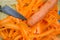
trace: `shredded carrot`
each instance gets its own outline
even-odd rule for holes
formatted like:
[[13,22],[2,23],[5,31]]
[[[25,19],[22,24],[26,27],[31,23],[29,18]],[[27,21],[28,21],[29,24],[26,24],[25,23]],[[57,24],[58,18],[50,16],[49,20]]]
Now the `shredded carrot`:
[[[33,25],[42,19],[47,13],[52,7],[53,9],[53,7],[56,3],[58,1],[54,0],[55,1],[48,0],[40,9],[40,10],[29,18],[28,23],[29,25]],[[49,2],[50,2],[50,3],[49,4]],[[34,19],[34,17],[35,17],[35,18]]]
[[21,13],[23,16],[27,18],[27,20],[23,20],[10,16],[9,16],[6,18],[2,20],[0,20],[0,36],[5,40],[59,40],[57,37],[58,34],[60,34],[60,22],[57,20],[60,20],[60,15],[58,15],[57,1],[59,0],[52,0],[54,1],[50,0],[17,0],[18,4],[17,2],[16,7],[17,12]]

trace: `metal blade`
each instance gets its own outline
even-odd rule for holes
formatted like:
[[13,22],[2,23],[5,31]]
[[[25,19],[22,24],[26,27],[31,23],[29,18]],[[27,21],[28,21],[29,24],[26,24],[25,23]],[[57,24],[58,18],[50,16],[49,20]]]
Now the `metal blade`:
[[19,18],[23,20],[26,20],[26,18],[22,15],[8,6],[4,6],[3,8],[2,6],[2,11],[7,14],[13,16],[17,18]]

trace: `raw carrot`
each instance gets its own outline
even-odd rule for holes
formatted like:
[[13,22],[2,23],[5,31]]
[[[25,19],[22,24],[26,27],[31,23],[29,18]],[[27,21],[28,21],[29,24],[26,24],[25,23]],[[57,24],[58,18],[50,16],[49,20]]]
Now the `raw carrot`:
[[45,17],[45,16],[51,8],[54,8],[52,7],[56,4],[57,0],[53,0],[52,2],[52,0],[48,0],[40,9],[39,11],[29,18],[27,23],[29,24],[27,25],[33,25],[37,22],[41,20],[41,19]]
[[20,35],[14,38],[16,39],[13,40],[17,40],[21,38],[21,35]]
[[[16,4],[16,10],[20,13],[23,14],[23,16],[25,16],[28,19],[28,21],[26,21],[25,20],[23,21],[23,20],[11,16],[9,16],[6,18],[2,20],[0,20],[0,35],[4,40],[52,40],[53,39],[55,40],[56,37],[56,35],[59,35],[60,34],[60,23],[58,22],[59,19],[57,18],[60,17],[58,16],[58,8],[57,8],[57,4],[56,3],[57,3],[57,0],[17,0],[18,4]],[[30,22],[34,22],[30,24]],[[28,24],[26,23],[29,22]],[[39,18],[42,17],[42,18]],[[40,13],[40,12],[42,12]],[[32,19],[34,19],[32,20]],[[34,18],[33,18],[34,17]],[[32,19],[31,18],[32,18]],[[42,20],[41,20],[42,19]],[[31,20],[31,21],[30,20]],[[36,22],[35,21],[36,21]],[[28,24],[29,24],[29,25]],[[30,25],[30,26],[29,26]],[[57,39],[56,39],[57,40]]]

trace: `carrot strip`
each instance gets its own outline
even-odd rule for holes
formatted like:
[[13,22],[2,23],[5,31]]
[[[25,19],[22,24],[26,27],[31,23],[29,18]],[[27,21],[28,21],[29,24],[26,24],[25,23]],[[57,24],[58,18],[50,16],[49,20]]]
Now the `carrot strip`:
[[14,38],[16,39],[13,40],[17,40],[21,38],[21,35],[20,35]]
[[14,32],[12,36],[13,40],[16,36],[18,36],[19,33],[18,32]]
[[29,11],[33,6],[35,4],[36,0],[31,0],[33,1],[29,4],[30,5],[26,7],[24,12],[22,13],[27,13],[25,16],[27,16],[28,13]]
[[18,25],[16,25],[11,23],[7,23],[2,26],[5,26],[7,28],[19,30],[19,29]]
[[20,4],[20,8],[21,8],[25,5],[24,4],[22,0],[17,0],[19,3]]
[[39,12],[35,13],[34,15],[29,18],[28,23],[29,25],[33,25],[37,22],[41,20],[48,12],[52,7],[56,4],[57,0],[53,0],[52,2],[52,0],[48,0],[40,9]]
[[9,37],[11,38],[13,34],[14,30],[11,29],[8,36]]
[[54,32],[54,29],[51,29],[37,36],[39,37],[43,37],[50,34],[50,33]]
[[6,39],[7,37],[8,36],[4,35],[4,33],[0,31],[0,35],[4,38],[2,39]]

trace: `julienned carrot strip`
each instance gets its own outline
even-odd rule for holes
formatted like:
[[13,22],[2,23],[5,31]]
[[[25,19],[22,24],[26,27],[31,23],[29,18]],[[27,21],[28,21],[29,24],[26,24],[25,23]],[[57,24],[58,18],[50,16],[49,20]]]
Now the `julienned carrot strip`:
[[[19,24],[21,33],[23,36],[24,38],[25,36],[26,40],[30,40],[29,36],[28,35],[29,28],[28,28],[26,24],[22,23]],[[27,32],[27,30],[28,30],[28,31]],[[23,31],[23,32],[22,33],[22,31]]]
[[20,6],[16,4],[16,10],[19,11],[18,9],[19,7]]
[[53,7],[57,2],[57,0],[53,0],[52,2],[52,0],[48,0],[40,9],[40,10],[28,19],[28,25],[31,25],[29,26],[33,25],[42,19],[48,12],[52,7],[53,9]]
[[1,31],[6,29],[7,28],[3,28],[1,29],[0,30]]
[[54,32],[54,29],[51,29],[37,36],[38,37],[43,37],[50,34]]
[[0,31],[0,34],[3,38],[4,39],[8,38],[7,37],[4,33]]
[[16,7],[17,12],[18,12],[24,16],[26,16],[27,13],[23,13],[24,9],[22,7],[21,10],[19,4],[17,4]]
[[13,40],[17,40],[21,38],[21,35],[20,35],[14,38],[16,39]]
[[[38,7],[42,5],[45,1],[46,0],[41,1],[43,0],[39,0],[38,2],[37,0],[37,4],[36,2],[34,6],[33,4],[33,8],[29,7],[31,8],[28,12],[29,14],[25,16],[28,18],[33,14],[38,11]],[[31,11],[31,9],[32,9],[32,10]]]
[[25,8],[28,9],[28,10],[33,7],[34,3],[35,5],[36,0],[32,0],[30,4],[28,4],[30,5]]
[[43,39],[47,40],[51,40],[52,39],[48,36],[44,37],[40,40],[45,40]]
[[5,26],[7,28],[19,30],[19,29],[18,25],[16,25],[11,23],[7,23],[1,26]]
[[12,36],[14,32],[14,30],[12,28],[9,33],[8,37],[12,37]]
[[40,24],[39,22],[38,24],[34,25],[31,29],[31,33],[41,34],[39,33],[41,33]]
[[12,17],[10,16],[8,16],[8,17],[0,21],[0,24],[9,23],[7,22],[13,23],[15,21],[12,21]]
[[25,16],[27,16],[28,12],[30,11],[28,10],[31,10],[36,1],[37,0],[32,0],[32,2],[25,8],[25,12],[24,10],[23,13],[27,13]]
[[12,38],[14,39],[17,35],[18,37],[19,31],[18,33],[17,31],[13,33]]
[[17,0],[19,2],[21,9],[24,5],[24,4],[22,0]]
[[38,0],[34,6],[33,5],[33,10],[35,10],[40,6],[41,8],[41,5],[45,2],[47,1],[45,0],[39,0],[39,2]]
[[5,31],[2,31],[6,37],[8,37],[8,33],[6,28]]
[[2,19],[0,23],[4,23],[10,20],[9,16],[8,18],[7,18],[3,20]]
[[26,18],[28,18],[33,14],[35,13],[31,11],[33,10],[29,9],[31,10],[27,10],[29,11],[25,14],[29,13],[30,14],[26,15]]
[[60,19],[60,14],[58,17],[59,21]]
[[24,0],[23,2],[28,5],[29,5],[29,2],[30,4],[32,0]]
[[55,40],[60,40],[60,38],[56,37],[58,36],[53,36],[52,39]]

